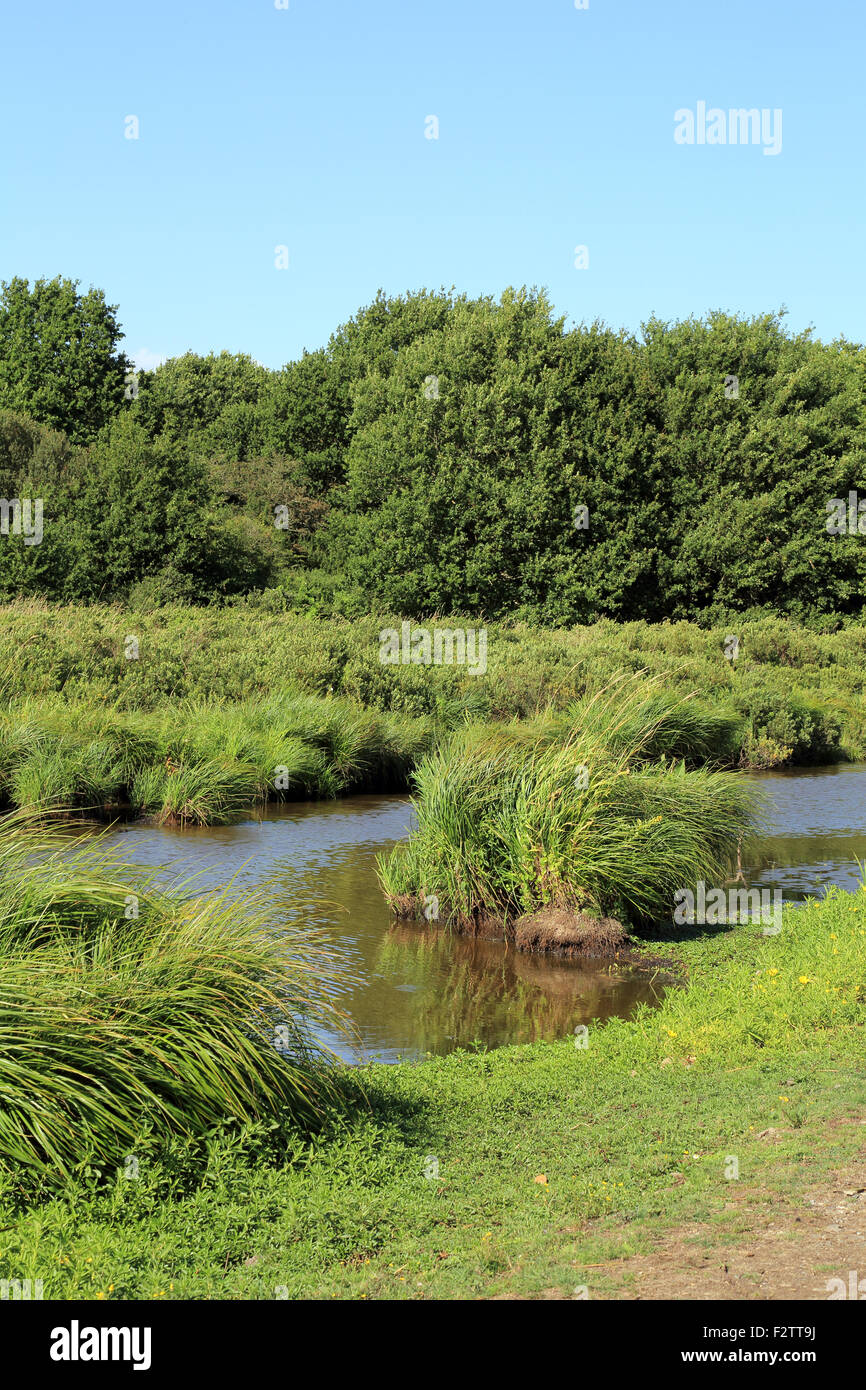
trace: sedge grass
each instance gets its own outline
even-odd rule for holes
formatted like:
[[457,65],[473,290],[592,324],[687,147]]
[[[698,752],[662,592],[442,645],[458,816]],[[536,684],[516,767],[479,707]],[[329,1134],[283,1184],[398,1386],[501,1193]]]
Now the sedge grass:
[[62,809],[102,813],[122,808],[155,817],[160,824],[195,825],[227,823],[241,816],[258,802],[299,797],[332,797],[352,791],[406,788],[412,767],[432,743],[432,721],[366,710],[346,700],[288,696],[267,700],[255,699],[224,707],[209,701],[183,701],[146,713],[34,700],[0,712],[0,801],[35,814]]
[[58,843],[23,818],[15,815],[0,824],[0,1164],[23,1166],[58,1180],[83,1167],[118,1163],[141,1133],[203,1135],[221,1121],[274,1117],[307,1126],[322,1114],[334,1087],[324,1050],[315,1041],[315,1029],[340,1030],[342,1020],[332,1001],[338,969],[326,938],[312,929],[274,924],[273,902],[265,892],[236,896],[230,887],[203,897],[181,883],[169,891],[90,837]]
[[691,707],[683,717],[645,686],[613,690],[569,711],[566,721],[549,717],[536,724],[464,729],[422,761],[415,775],[417,831],[379,864],[381,882],[392,905],[420,907],[429,895],[438,897],[445,920],[463,929],[481,918],[509,919],[551,905],[637,923],[669,917],[676,889],[720,881],[739,844],[756,823],[755,794],[737,774],[689,769],[684,762],[658,756],[659,749],[689,752],[688,735],[693,731],[702,757],[709,737],[717,748],[723,736],[716,722],[709,728]]

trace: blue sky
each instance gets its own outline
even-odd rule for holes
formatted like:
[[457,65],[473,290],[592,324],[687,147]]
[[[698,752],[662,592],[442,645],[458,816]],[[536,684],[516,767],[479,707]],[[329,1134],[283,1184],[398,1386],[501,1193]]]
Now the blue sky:
[[[273,0],[150,0],[149,4],[41,2],[6,9],[0,116],[0,278],[63,275],[104,288],[126,331],[125,349],[142,364],[185,351],[245,351],[272,368],[316,347],[382,287],[390,293],[443,285],[498,295],[506,285],[545,285],[560,314],[635,329],[652,313],[674,319],[718,308],[754,314],[787,305],[791,327],[866,341],[863,253],[866,200],[866,119],[861,101],[866,43],[866,7],[857,0],[728,0],[592,0],[580,11],[572,0],[299,0],[277,10]],[[739,108],[782,112],[782,152],[766,155],[760,143],[677,144],[674,113],[702,103],[725,112]],[[275,247],[288,246],[288,270],[275,268]],[[588,247],[589,268],[575,269],[576,246]],[[125,139],[126,116],[139,120],[139,139]],[[424,138],[428,116],[438,117],[439,139]]]

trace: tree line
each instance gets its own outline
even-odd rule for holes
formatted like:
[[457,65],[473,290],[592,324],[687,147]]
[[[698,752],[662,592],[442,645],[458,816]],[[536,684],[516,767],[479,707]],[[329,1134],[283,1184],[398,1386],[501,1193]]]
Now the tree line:
[[[24,544],[7,506],[0,538],[0,596],[41,595],[57,600],[137,599],[211,603],[263,591],[286,607],[352,614],[373,609],[415,616],[463,612],[556,626],[610,618],[660,620],[770,611],[821,624],[863,616],[866,564],[866,349],[843,338],[828,344],[788,329],[783,311],[748,317],[719,312],[670,324],[654,317],[635,335],[597,322],[567,327],[541,290],[507,290],[497,299],[440,290],[376,297],[318,348],[275,372],[244,354],[186,354],[139,374],[121,349],[122,326],[103,292],[58,279],[4,282],[0,294],[0,490],[5,499],[43,498],[44,532],[40,544]],[[844,499],[848,525],[827,528],[835,500]]]

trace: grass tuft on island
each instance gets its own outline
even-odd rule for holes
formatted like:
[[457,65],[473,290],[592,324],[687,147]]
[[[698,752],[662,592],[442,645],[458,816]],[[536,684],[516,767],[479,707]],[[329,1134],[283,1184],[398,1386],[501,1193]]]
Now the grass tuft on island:
[[[399,916],[430,916],[432,903],[437,921],[464,934],[505,936],[519,947],[561,949],[569,944],[562,934],[533,930],[533,920],[549,911],[576,916],[574,945],[579,948],[581,931],[593,950],[611,933],[600,928],[604,918],[636,925],[670,918],[675,891],[702,881],[714,884],[724,879],[738,848],[757,826],[759,805],[754,789],[735,773],[718,773],[697,765],[713,755],[721,759],[740,734],[737,717],[701,707],[696,701],[659,692],[656,682],[633,678],[537,721],[491,728],[468,727],[433,749],[414,774],[417,829],[378,864],[381,882],[390,903]],[[577,919],[590,917],[588,931]]]

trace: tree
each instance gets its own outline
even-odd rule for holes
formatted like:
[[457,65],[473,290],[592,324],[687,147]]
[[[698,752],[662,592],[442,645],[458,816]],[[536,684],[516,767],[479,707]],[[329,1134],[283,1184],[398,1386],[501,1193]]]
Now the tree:
[[74,560],[67,583],[67,596],[92,600],[123,595],[143,580],[158,581],[153,590],[159,597],[201,602],[254,587],[266,576],[267,569],[250,550],[242,533],[218,524],[204,463],[151,440],[133,415],[126,413],[104,431],[89,452],[83,484],[76,503]]
[[125,384],[131,365],[128,358],[116,349],[123,336],[115,315],[117,307],[105,303],[104,291],[92,288],[82,296],[78,291],[78,281],[59,278],[36,280],[31,291],[28,280],[17,277],[0,285],[0,408],[27,414],[40,423],[64,431],[74,444],[88,443],[108,421],[123,408]]
[[169,360],[150,372],[139,374],[137,397],[132,412],[152,440],[158,440],[165,446],[182,445],[187,452],[204,457],[221,452],[239,459],[247,458],[254,446],[259,398],[271,374],[246,354],[224,352],[204,356],[190,352]]
[[78,461],[75,451],[63,434],[39,425],[27,417],[0,410],[0,495],[7,505],[6,534],[0,534],[0,593],[5,599],[23,595],[61,596],[72,560],[73,509],[78,483]]
[[[866,489],[866,352],[847,342],[825,345],[785,331],[781,313],[745,318],[717,313],[671,325],[652,319],[640,339],[593,324],[565,332],[543,295],[524,290],[489,299],[379,301],[334,343],[352,361],[345,484],[336,490],[322,537],[328,544],[323,564],[342,569],[380,605],[412,615],[465,611],[559,625],[605,617],[657,621],[764,608],[798,617],[854,614],[862,609],[866,554],[860,535],[827,535],[827,502]],[[384,321],[393,306],[395,323],[390,333]]]
[[574,532],[573,507],[583,499],[578,483],[582,455],[573,438],[572,419],[577,409],[593,415],[587,379],[602,366],[614,335],[598,334],[584,360],[568,352],[568,339],[543,293],[508,290],[500,300],[455,298],[446,309],[424,297],[413,315],[402,305],[401,324],[421,321],[425,329],[376,354],[376,365],[352,385],[353,411],[342,508],[326,528],[352,579],[369,589],[386,607],[409,613],[470,611],[490,614],[543,609],[550,598],[561,621],[587,618],[596,599],[581,582],[585,539]]

